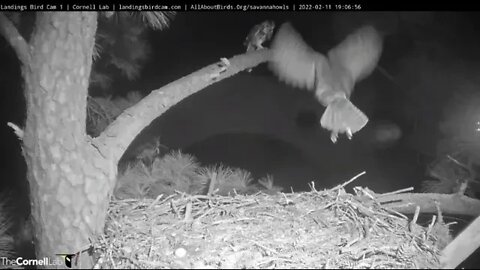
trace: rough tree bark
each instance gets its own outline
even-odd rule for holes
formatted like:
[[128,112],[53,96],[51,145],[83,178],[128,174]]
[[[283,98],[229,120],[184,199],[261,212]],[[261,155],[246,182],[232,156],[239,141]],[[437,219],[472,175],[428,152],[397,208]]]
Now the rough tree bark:
[[[25,82],[25,89],[27,116],[23,140],[23,151],[28,169],[27,176],[30,186],[32,214],[37,255],[39,259],[47,257],[53,260],[63,260],[58,254],[74,254],[89,247],[89,241],[102,231],[104,219],[108,203],[108,191],[116,176],[112,172],[113,164],[107,159],[103,158],[89,142],[85,131],[87,93],[97,21],[97,13],[52,13],[37,13],[36,25],[30,44],[30,61],[22,65],[22,72]],[[92,265],[87,256],[80,256],[80,262],[84,268]]]

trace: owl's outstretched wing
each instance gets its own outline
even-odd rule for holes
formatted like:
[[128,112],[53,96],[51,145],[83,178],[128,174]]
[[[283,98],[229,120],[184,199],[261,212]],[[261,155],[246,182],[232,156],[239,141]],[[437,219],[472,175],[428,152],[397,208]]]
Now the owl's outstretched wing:
[[383,45],[382,38],[373,26],[364,26],[349,35],[338,45],[329,51],[328,56],[331,67],[337,71],[341,70],[345,73],[335,77],[339,77],[348,76],[353,82],[353,84],[363,79],[371,74],[375,68],[379,60],[382,50]]
[[316,73],[322,73],[318,70],[328,68],[328,63],[326,57],[316,52],[310,47],[305,42],[297,31],[296,31],[289,22],[282,24],[278,32],[275,36],[271,46],[271,50],[272,56],[269,65],[270,69],[278,76],[280,80],[294,87],[305,88],[313,90],[318,82],[319,78],[316,78]]

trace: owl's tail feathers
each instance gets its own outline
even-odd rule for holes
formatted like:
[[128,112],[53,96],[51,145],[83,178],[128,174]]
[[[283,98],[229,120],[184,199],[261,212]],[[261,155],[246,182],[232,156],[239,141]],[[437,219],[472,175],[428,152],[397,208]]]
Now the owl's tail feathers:
[[331,101],[328,105],[324,113],[321,118],[320,122],[322,127],[332,132],[331,138],[332,142],[336,142],[339,133],[346,133],[350,140],[352,135],[362,129],[368,122],[368,117],[360,110],[356,106],[352,104],[350,100],[344,97],[341,98],[337,98]]

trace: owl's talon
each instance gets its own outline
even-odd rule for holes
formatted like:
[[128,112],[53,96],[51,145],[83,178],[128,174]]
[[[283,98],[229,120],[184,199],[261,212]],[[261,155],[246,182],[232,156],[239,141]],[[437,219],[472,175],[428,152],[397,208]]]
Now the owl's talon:
[[330,136],[331,141],[335,144],[337,142],[338,134],[337,132],[333,131],[331,134],[331,138]]
[[353,136],[352,132],[350,128],[347,128],[346,133],[349,140],[351,140]]

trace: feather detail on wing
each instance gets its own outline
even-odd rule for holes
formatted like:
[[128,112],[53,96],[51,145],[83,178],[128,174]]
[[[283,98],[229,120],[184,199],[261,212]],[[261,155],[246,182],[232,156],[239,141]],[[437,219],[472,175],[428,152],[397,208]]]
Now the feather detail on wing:
[[[280,80],[292,86],[301,88],[314,89],[315,83],[316,69],[323,67],[323,65],[328,64],[326,58],[322,55],[315,52],[312,48],[307,45],[298,32],[294,29],[290,23],[283,23],[271,44],[272,56],[269,66],[272,71],[278,76]],[[321,67],[315,66],[317,61],[323,62]]]
[[353,80],[353,83],[360,81],[371,74],[375,68],[379,60],[382,50],[383,45],[382,38],[374,27],[370,26],[363,26],[348,36],[338,45],[329,51],[328,55],[330,64],[333,69],[349,73],[339,77],[347,75]]

